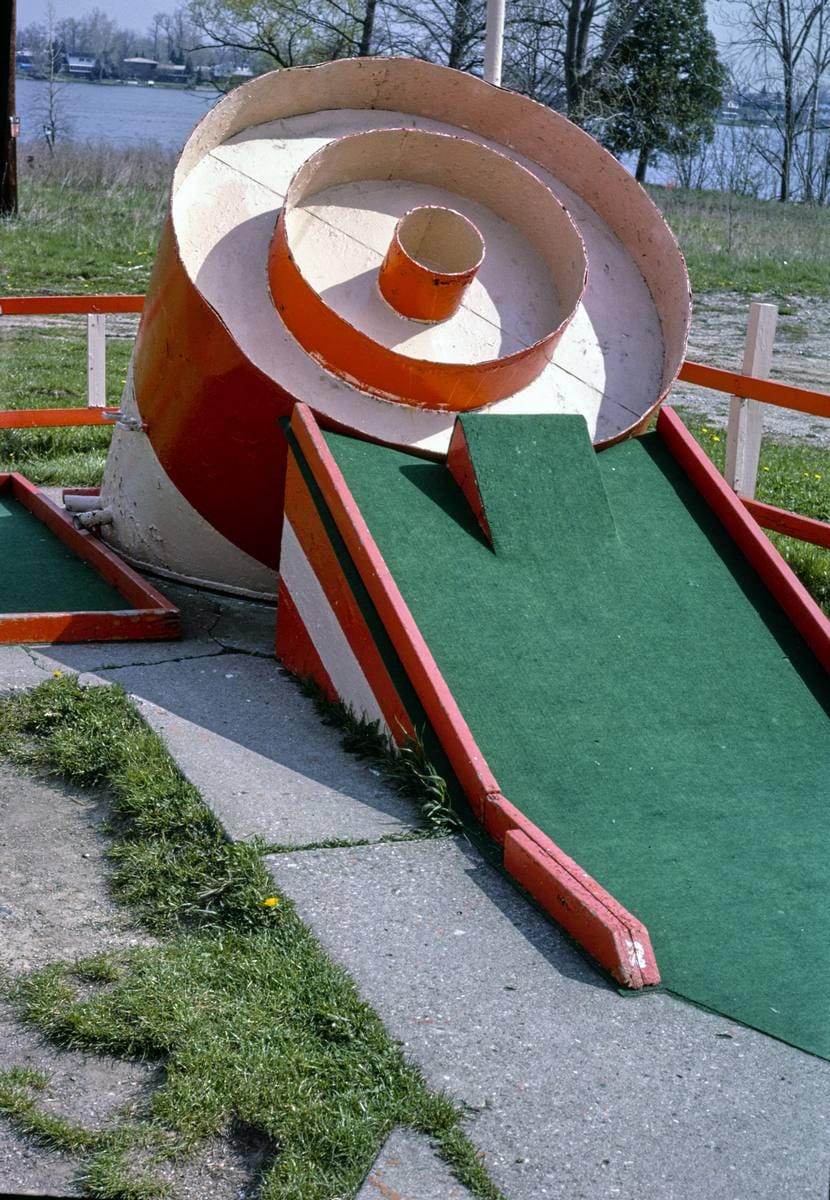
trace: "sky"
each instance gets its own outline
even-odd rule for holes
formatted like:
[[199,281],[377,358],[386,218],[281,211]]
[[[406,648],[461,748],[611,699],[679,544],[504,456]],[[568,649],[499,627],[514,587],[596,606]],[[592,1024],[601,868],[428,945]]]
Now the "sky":
[[[123,27],[143,31],[150,23],[156,12],[172,12],[178,5],[177,0],[88,0],[53,0],[55,14],[57,19],[81,15],[96,7],[101,9],[115,20]],[[17,0],[17,24],[23,26],[44,19],[48,0]]]

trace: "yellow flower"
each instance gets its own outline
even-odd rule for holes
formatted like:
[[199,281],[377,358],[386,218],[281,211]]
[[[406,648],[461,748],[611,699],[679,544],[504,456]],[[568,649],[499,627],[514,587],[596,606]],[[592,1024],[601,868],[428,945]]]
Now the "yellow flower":
[[818,480],[821,480],[823,476],[819,473],[815,473],[814,477]]
[[274,908],[280,904],[279,898],[275,897],[269,897],[262,902],[264,907],[270,908]]
[[718,442],[722,439],[717,435],[713,435],[713,439],[711,439],[715,442]]
[[702,432],[704,433],[708,433],[709,431],[708,427],[704,426],[702,428]]
[[62,671],[58,670],[56,670],[52,671],[53,677],[58,678],[62,677]]

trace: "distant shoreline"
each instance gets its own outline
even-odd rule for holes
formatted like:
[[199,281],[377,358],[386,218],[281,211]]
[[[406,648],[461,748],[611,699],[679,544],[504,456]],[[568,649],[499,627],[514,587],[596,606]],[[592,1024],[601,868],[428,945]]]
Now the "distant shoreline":
[[[204,95],[220,95],[222,90],[205,84],[193,85],[171,81],[147,80],[95,79],[61,75],[56,75],[54,79],[55,84],[61,87],[72,84],[89,85],[109,87],[136,86],[145,88],[151,86],[155,89],[188,92]],[[35,77],[29,74],[18,70],[15,74],[15,79],[37,83],[48,83],[47,79],[43,77]]]

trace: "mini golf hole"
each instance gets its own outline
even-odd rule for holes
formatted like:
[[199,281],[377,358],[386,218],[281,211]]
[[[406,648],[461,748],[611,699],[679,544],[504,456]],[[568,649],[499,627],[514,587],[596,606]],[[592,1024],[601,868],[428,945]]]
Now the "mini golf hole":
[[454,210],[438,206],[425,206],[411,210],[399,221],[397,234],[400,245],[410,258],[428,271],[446,275],[466,274],[477,270],[483,261],[485,250],[483,238],[474,223]]

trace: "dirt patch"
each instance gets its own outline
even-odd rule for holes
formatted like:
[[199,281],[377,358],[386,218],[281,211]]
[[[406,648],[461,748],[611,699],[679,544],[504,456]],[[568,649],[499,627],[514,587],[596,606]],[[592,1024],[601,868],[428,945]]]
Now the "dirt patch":
[[[153,944],[147,935],[131,927],[126,911],[112,902],[107,891],[108,860],[101,824],[106,817],[105,797],[22,776],[0,762],[0,969],[8,976],[102,952]],[[44,1073],[50,1081],[36,1101],[47,1113],[101,1131],[124,1114],[136,1115],[145,1110],[164,1069],[157,1063],[130,1062],[58,1048],[44,1041],[36,1032],[16,1021],[9,1005],[0,1003],[0,1070],[21,1066]],[[171,1196],[180,1200],[234,1200],[254,1194],[257,1176],[270,1149],[237,1128],[203,1146],[185,1160],[174,1161],[152,1172],[169,1184]],[[74,1181],[80,1165],[68,1156],[39,1148],[0,1119],[0,1192],[82,1195]],[[98,985],[77,982],[80,997]]]
[[[830,392],[830,341],[826,335],[830,324],[830,301],[811,298],[793,298],[779,304],[779,313],[773,358],[772,377],[801,387]],[[731,293],[718,293],[695,297],[693,321],[688,350],[688,359],[728,369],[739,369],[741,364],[750,304],[746,297]],[[830,448],[830,421],[770,406],[764,406],[764,430],[772,436],[805,438],[812,444]],[[715,425],[726,426],[730,397],[679,382],[672,391],[668,402],[700,412]]]
[[[21,330],[33,333],[43,331],[64,336],[68,339],[85,338],[87,330],[87,315],[65,314],[44,315],[35,317],[0,314],[0,340]],[[107,314],[106,329],[108,337],[134,339],[138,327],[139,315],[127,313]]]

